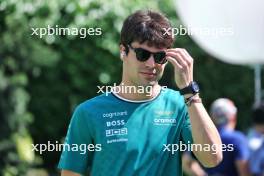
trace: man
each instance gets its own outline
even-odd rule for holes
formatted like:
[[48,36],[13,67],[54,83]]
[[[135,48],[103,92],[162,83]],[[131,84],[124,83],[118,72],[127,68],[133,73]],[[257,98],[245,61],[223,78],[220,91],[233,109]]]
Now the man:
[[[121,33],[120,51],[123,64],[123,68],[122,81],[119,86],[115,87],[111,94],[103,94],[87,101],[78,106],[75,111],[70,124],[66,139],[66,144],[87,144],[101,145],[101,151],[90,151],[82,156],[79,152],[67,151],[63,152],[60,160],[59,167],[62,171],[62,176],[75,176],[89,172],[92,176],[101,175],[117,176],[121,175],[128,176],[134,175],[145,176],[176,176],[182,174],[181,161],[181,152],[177,150],[172,152],[172,144],[179,144],[182,139],[185,143],[214,144],[221,146],[221,140],[217,130],[206,111],[199,97],[197,84],[193,80],[193,59],[185,49],[177,48],[171,48],[173,43],[173,36],[166,33],[171,26],[167,18],[159,13],[151,11],[137,11],[126,19],[123,25]],[[177,91],[166,89],[162,89],[158,82],[162,77],[167,61],[171,63],[174,67],[175,73],[175,80],[183,96]],[[208,167],[216,166],[222,159],[222,151],[218,149],[216,155],[209,151],[196,151],[195,154],[202,164]],[[123,91],[119,91],[121,86],[132,87],[136,87],[136,91],[131,92]],[[138,91],[142,86],[151,91],[151,93]],[[184,102],[185,99],[187,106]]]
[[207,173],[211,176],[211,175],[232,176],[246,176],[250,175],[249,173],[248,164],[249,152],[246,137],[240,132],[234,130],[236,125],[237,120],[236,119],[237,109],[232,101],[225,98],[221,98],[214,101],[211,106],[210,112],[211,116],[219,131],[222,142],[224,146],[223,151],[223,160],[218,166],[214,168],[206,169]]
[[256,176],[264,176],[264,101],[262,101],[258,106],[254,108],[253,113],[253,127],[251,131],[249,133],[249,138],[250,156],[249,162],[250,166],[250,170],[253,175]]

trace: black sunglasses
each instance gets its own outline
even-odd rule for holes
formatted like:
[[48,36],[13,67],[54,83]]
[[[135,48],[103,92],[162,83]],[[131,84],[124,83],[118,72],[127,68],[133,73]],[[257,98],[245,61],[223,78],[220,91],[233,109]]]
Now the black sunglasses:
[[130,45],[127,46],[132,49],[136,54],[136,56],[137,60],[142,62],[147,61],[150,57],[152,53],[154,58],[155,63],[161,64],[165,64],[167,62],[166,58],[166,54],[165,51],[158,52],[154,53],[149,51],[142,48],[134,48]]

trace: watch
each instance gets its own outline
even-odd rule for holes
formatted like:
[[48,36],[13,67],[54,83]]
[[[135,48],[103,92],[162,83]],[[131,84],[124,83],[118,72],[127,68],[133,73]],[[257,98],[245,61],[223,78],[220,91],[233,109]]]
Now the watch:
[[179,91],[181,95],[190,94],[194,94],[192,95],[199,93],[199,88],[198,84],[194,81],[192,81],[188,86],[184,88],[179,90]]

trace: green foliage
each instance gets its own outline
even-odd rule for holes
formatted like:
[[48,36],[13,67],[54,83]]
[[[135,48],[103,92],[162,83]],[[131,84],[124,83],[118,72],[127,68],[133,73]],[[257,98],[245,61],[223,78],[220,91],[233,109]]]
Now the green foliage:
[[[139,9],[159,9],[171,19],[173,26],[179,25],[180,23],[173,7],[173,3],[169,0],[161,1],[127,1],[117,0],[113,1],[93,0],[84,0],[78,1],[68,0],[46,1],[36,0],[38,1],[28,0],[23,1],[15,0],[0,1],[0,112],[1,122],[0,127],[1,131],[0,136],[0,169],[3,175],[25,175],[30,168],[39,167],[44,167],[52,173],[56,172],[56,165],[59,159],[60,152],[46,152],[42,155],[30,152],[26,146],[33,140],[34,144],[61,141],[66,132],[71,114],[75,106],[86,99],[96,96],[98,90],[97,86],[108,85],[119,82],[121,78],[122,64],[119,58],[119,38],[121,26],[126,16]],[[253,101],[253,72],[250,68],[224,64],[214,59],[203,51],[187,36],[177,38],[175,46],[186,48],[195,59],[195,79],[201,84],[203,101],[207,107],[217,97],[228,97],[234,100],[239,109],[239,128],[245,129],[248,125],[250,108]],[[92,28],[101,27],[102,35],[93,35],[83,38],[79,36],[51,35],[40,36],[32,35],[32,28],[46,27],[49,25],[53,27],[86,28]],[[169,65],[162,80],[162,84],[175,88],[173,80],[173,70]]]

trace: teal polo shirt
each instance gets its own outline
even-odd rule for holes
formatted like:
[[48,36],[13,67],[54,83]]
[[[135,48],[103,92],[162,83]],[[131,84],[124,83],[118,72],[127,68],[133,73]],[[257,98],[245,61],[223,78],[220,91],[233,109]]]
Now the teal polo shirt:
[[174,152],[164,151],[164,145],[173,144],[179,144],[181,140],[185,143],[192,143],[191,127],[187,109],[185,105],[183,97],[176,91],[167,88],[162,90],[157,97],[147,101],[131,101],[123,98],[114,93],[108,94],[103,94],[82,103],[75,110],[70,123],[65,141],[65,145],[72,147],[63,150],[58,167],[60,169],[69,170],[81,174],[85,174],[89,171],[92,176],[177,176],[182,175],[181,152],[179,151]]

